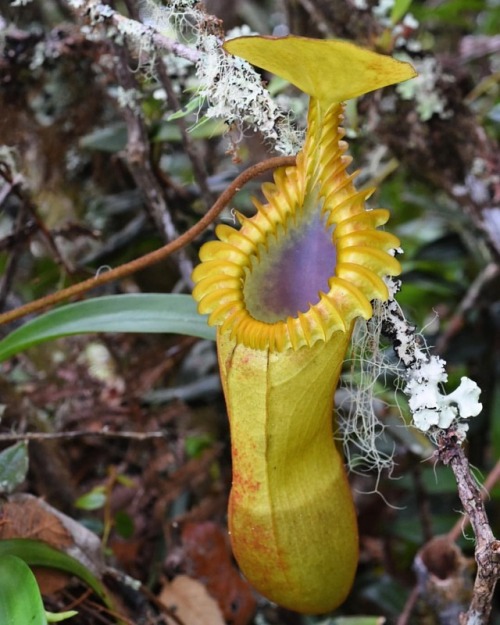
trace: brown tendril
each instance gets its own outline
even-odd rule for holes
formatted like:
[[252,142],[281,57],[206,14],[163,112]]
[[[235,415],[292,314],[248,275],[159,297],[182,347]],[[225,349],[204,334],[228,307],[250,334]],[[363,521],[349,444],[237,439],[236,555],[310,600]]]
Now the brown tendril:
[[282,167],[295,165],[295,156],[283,156],[271,158],[250,167],[238,175],[219,197],[205,215],[194,225],[179,237],[158,249],[132,261],[59,291],[48,295],[10,311],[0,314],[0,325],[5,324],[55,305],[75,296],[81,295],[97,287],[125,277],[154,264],[166,258],[179,250],[196,238],[213,222],[240,189],[252,179],[270,170]]

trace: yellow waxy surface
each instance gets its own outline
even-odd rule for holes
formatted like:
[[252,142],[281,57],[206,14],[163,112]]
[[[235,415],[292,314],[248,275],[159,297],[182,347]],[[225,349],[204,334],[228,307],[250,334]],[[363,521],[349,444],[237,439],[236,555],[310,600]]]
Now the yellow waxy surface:
[[379,54],[343,40],[320,40],[290,35],[282,38],[259,36],[241,37],[226,41],[224,47],[226,51],[287,80],[306,93],[318,99],[323,105],[328,106],[334,102],[341,102],[389,85],[405,81],[416,76],[416,72],[410,64]]
[[318,342],[314,346],[277,353],[251,349],[230,339],[228,334],[218,333],[219,361],[230,422],[233,465],[233,481],[229,507],[229,525],[233,550],[241,570],[261,593],[283,606],[304,613],[320,613],[334,609],[344,600],[350,589],[357,565],[358,553],[356,516],[342,460],[333,440],[332,425],[333,396],[351,332],[338,332],[327,342]]
[[[355,319],[372,317],[372,299],[386,300],[390,296],[383,276],[399,274],[401,268],[392,251],[400,245],[397,237],[376,229],[386,223],[389,215],[385,209],[366,210],[365,201],[373,190],[356,191],[353,174],[347,172],[349,161],[341,127],[342,101],[415,76],[412,66],[341,41],[323,41],[290,36],[285,38],[247,37],[227,41],[224,49],[286,79],[311,96],[306,139],[295,166],[275,171],[274,182],[261,186],[267,204],[254,201],[257,212],[250,218],[239,215],[240,231],[223,224],[216,229],[217,240],[205,244],[200,252],[201,263],[192,274],[196,285],[193,292],[200,313],[209,314],[209,323],[218,326],[217,342],[220,371],[230,421],[233,470],[233,482],[229,506],[229,524],[234,554],[244,574],[256,589],[272,601],[290,609],[311,614],[331,611],[344,601],[352,585],[358,561],[358,537],[355,511],[341,457],[333,441],[333,398]],[[324,220],[335,254],[330,274],[318,293],[307,294],[309,304],[296,311],[270,312],[266,296],[278,282],[266,281],[281,251],[291,237],[318,215]],[[285,287],[293,279],[306,288],[299,264],[291,274],[282,273]]]

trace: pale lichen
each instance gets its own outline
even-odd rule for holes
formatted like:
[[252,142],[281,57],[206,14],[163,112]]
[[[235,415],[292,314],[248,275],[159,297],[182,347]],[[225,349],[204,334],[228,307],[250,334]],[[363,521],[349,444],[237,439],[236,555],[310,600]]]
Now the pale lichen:
[[[466,419],[477,416],[482,411],[482,405],[479,401],[480,390],[476,383],[466,377],[462,377],[459,387],[449,394],[442,392],[442,386],[449,379],[445,369],[446,362],[435,355],[431,355],[422,337],[416,335],[414,326],[408,323],[395,299],[384,305],[384,332],[393,340],[394,348],[404,367],[403,377],[405,384],[403,391],[407,396],[415,427],[433,437],[437,430],[453,428],[456,432],[459,440],[464,440],[468,427]],[[397,283],[391,280],[392,288],[397,289]]]
[[[455,79],[448,74],[444,74],[440,68],[435,58],[431,57],[427,57],[423,59],[411,60],[419,74],[413,80],[397,85],[396,90],[400,97],[404,100],[414,100],[417,113],[422,121],[427,121],[436,115],[442,119],[447,119],[451,118],[453,114],[451,110],[447,108],[447,101],[445,96],[439,86],[442,82],[451,82]],[[404,54],[397,57],[403,60],[408,60]]]
[[[464,441],[469,426],[467,419],[477,416],[482,410],[482,405],[479,401],[480,389],[475,382],[466,377],[462,377],[459,386],[449,394],[444,393],[443,386],[448,380],[445,361],[441,358],[431,354],[423,335],[416,331],[416,327],[408,322],[394,297],[400,286],[399,280],[386,279],[392,298],[386,302],[374,302],[373,316],[369,321],[358,320],[353,336],[350,355],[345,364],[346,373],[342,378],[340,390],[336,393],[336,403],[339,409],[339,433],[344,443],[344,453],[349,468],[353,471],[374,470],[379,471],[392,469],[394,447],[390,447],[390,437],[385,436],[388,422],[384,415],[400,415],[402,425],[408,421],[402,415],[409,411],[414,427],[427,435],[434,443],[443,430],[452,431],[459,441]],[[391,340],[396,357],[392,356],[383,336]],[[415,453],[428,454],[428,450],[419,447],[415,446]],[[400,392],[407,396],[407,409],[403,407]]]

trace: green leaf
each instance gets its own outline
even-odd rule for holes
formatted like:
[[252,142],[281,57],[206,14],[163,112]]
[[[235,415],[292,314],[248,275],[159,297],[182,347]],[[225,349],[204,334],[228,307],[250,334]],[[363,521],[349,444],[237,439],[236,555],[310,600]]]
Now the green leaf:
[[75,502],[75,506],[80,509],[87,510],[96,510],[101,508],[105,505],[106,501],[106,492],[104,486],[98,486],[93,489],[87,493],[78,498]]
[[80,139],[80,147],[88,149],[114,153],[124,149],[127,143],[127,129],[126,124],[122,122],[118,122],[101,129],[98,129],[86,135]]
[[[80,147],[87,149],[111,153],[117,153],[126,148],[127,142],[127,129],[124,123],[121,122],[96,130],[86,135],[80,139]],[[153,125],[150,138],[152,142],[182,142],[182,133],[174,120],[196,110],[199,106],[195,99],[188,106],[188,110],[184,109],[171,115],[167,120],[163,120],[158,124]],[[203,139],[221,135],[228,129],[221,120],[203,118],[188,130],[193,139]]]
[[185,448],[187,456],[191,459],[200,457],[203,452],[207,449],[213,445],[213,441],[210,436],[206,434],[196,435],[186,437],[185,442]]
[[70,335],[99,332],[128,333],[174,333],[190,335],[211,340],[215,340],[215,330],[207,325],[206,318],[198,314],[194,300],[189,295],[171,294],[134,294],[101,297],[63,306],[38,317],[14,331],[0,342],[0,362],[19,352],[39,343]]
[[[41,541],[26,539],[10,539],[8,540],[0,540],[0,563],[4,562],[7,556],[15,556],[30,566],[40,566],[56,569],[74,575],[88,585],[110,610],[114,612],[114,605],[104,586],[93,573],[77,560],[63,552],[56,549]],[[31,624],[31,621],[19,621],[19,625]],[[0,619],[1,625],[11,622]],[[3,586],[0,579],[0,593]],[[11,625],[18,625],[14,621]]]
[[170,121],[186,117],[187,116],[192,113],[197,112],[201,109],[203,102],[204,98],[202,96],[198,96],[191,99],[187,104],[179,110],[173,113],[166,117],[166,121]]
[[[197,123],[188,129],[189,133],[194,140],[209,138],[222,135],[228,128],[219,120],[202,117]],[[182,137],[178,126],[172,122],[168,121],[162,121],[153,133],[151,138],[152,142],[170,142],[181,141]]]
[[[492,457],[495,458],[500,458],[500,419],[494,417],[491,424],[491,431]],[[493,399],[491,407],[491,414],[496,415],[500,414],[500,385],[498,382],[493,392]]]
[[25,480],[29,465],[27,445],[25,442],[21,442],[4,449],[0,454],[0,493],[10,493],[20,484]]
[[133,536],[135,528],[133,518],[124,511],[117,511],[114,518],[114,524],[115,530],[122,538],[127,539],[131,538]]
[[375,606],[375,609],[385,614],[392,616],[400,614],[403,610],[407,597],[407,591],[399,581],[386,575],[377,579],[370,585],[365,587],[362,592],[362,600],[368,601]]
[[43,602],[36,579],[29,567],[23,560],[13,555],[3,555],[0,561],[0,624],[5,625],[47,625]]
[[396,24],[402,19],[409,9],[411,5],[413,0],[395,0],[391,13],[391,20],[393,24]]
[[78,612],[73,610],[59,613],[46,612],[47,623],[52,623],[61,622],[78,614]]
[[349,616],[347,617],[329,618],[323,621],[317,622],[316,621],[316,625],[383,625],[386,621],[385,617],[377,616]]
[[128,488],[136,488],[136,482],[131,478],[126,475],[122,474],[120,474],[116,476],[116,481],[122,485]]
[[343,617],[337,618],[332,621],[332,625],[383,625],[386,621],[385,617],[375,616],[350,616],[348,617]]

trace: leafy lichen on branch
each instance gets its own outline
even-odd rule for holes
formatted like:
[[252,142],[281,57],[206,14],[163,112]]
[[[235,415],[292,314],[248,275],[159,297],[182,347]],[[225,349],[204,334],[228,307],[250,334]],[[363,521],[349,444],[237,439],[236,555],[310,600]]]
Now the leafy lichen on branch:
[[[437,356],[429,354],[427,349],[424,349],[415,331],[415,327],[408,323],[396,300],[392,299],[385,305],[384,316],[384,334],[392,339],[395,351],[405,368],[404,378],[406,383],[403,391],[409,398],[409,406],[413,416],[414,425],[423,432],[427,432],[431,438],[435,438],[440,431],[452,427],[462,441],[469,427],[465,420],[478,415],[482,409],[482,405],[479,401],[480,389],[475,382],[466,377],[462,377],[459,387],[449,394],[443,393],[441,389],[448,378],[445,368],[446,362]],[[390,287],[395,293],[399,288],[399,283],[392,281]]]
[[223,119],[229,124],[250,128],[262,133],[264,137],[279,153],[287,155],[296,153],[300,147],[302,139],[301,133],[295,131],[290,124],[289,115],[282,111],[264,87],[259,73],[247,62],[227,54],[222,48],[224,34],[217,19],[206,14],[198,3],[181,0],[162,7],[149,0],[143,0],[140,5],[140,21],[125,17],[110,7],[95,0],[67,0],[70,7],[79,15],[89,20],[91,30],[103,25],[113,26],[113,36],[123,36],[132,48],[151,60],[158,51],[167,51],[176,56],[191,62],[195,68],[198,94],[208,103],[205,113],[207,118],[218,117]]

